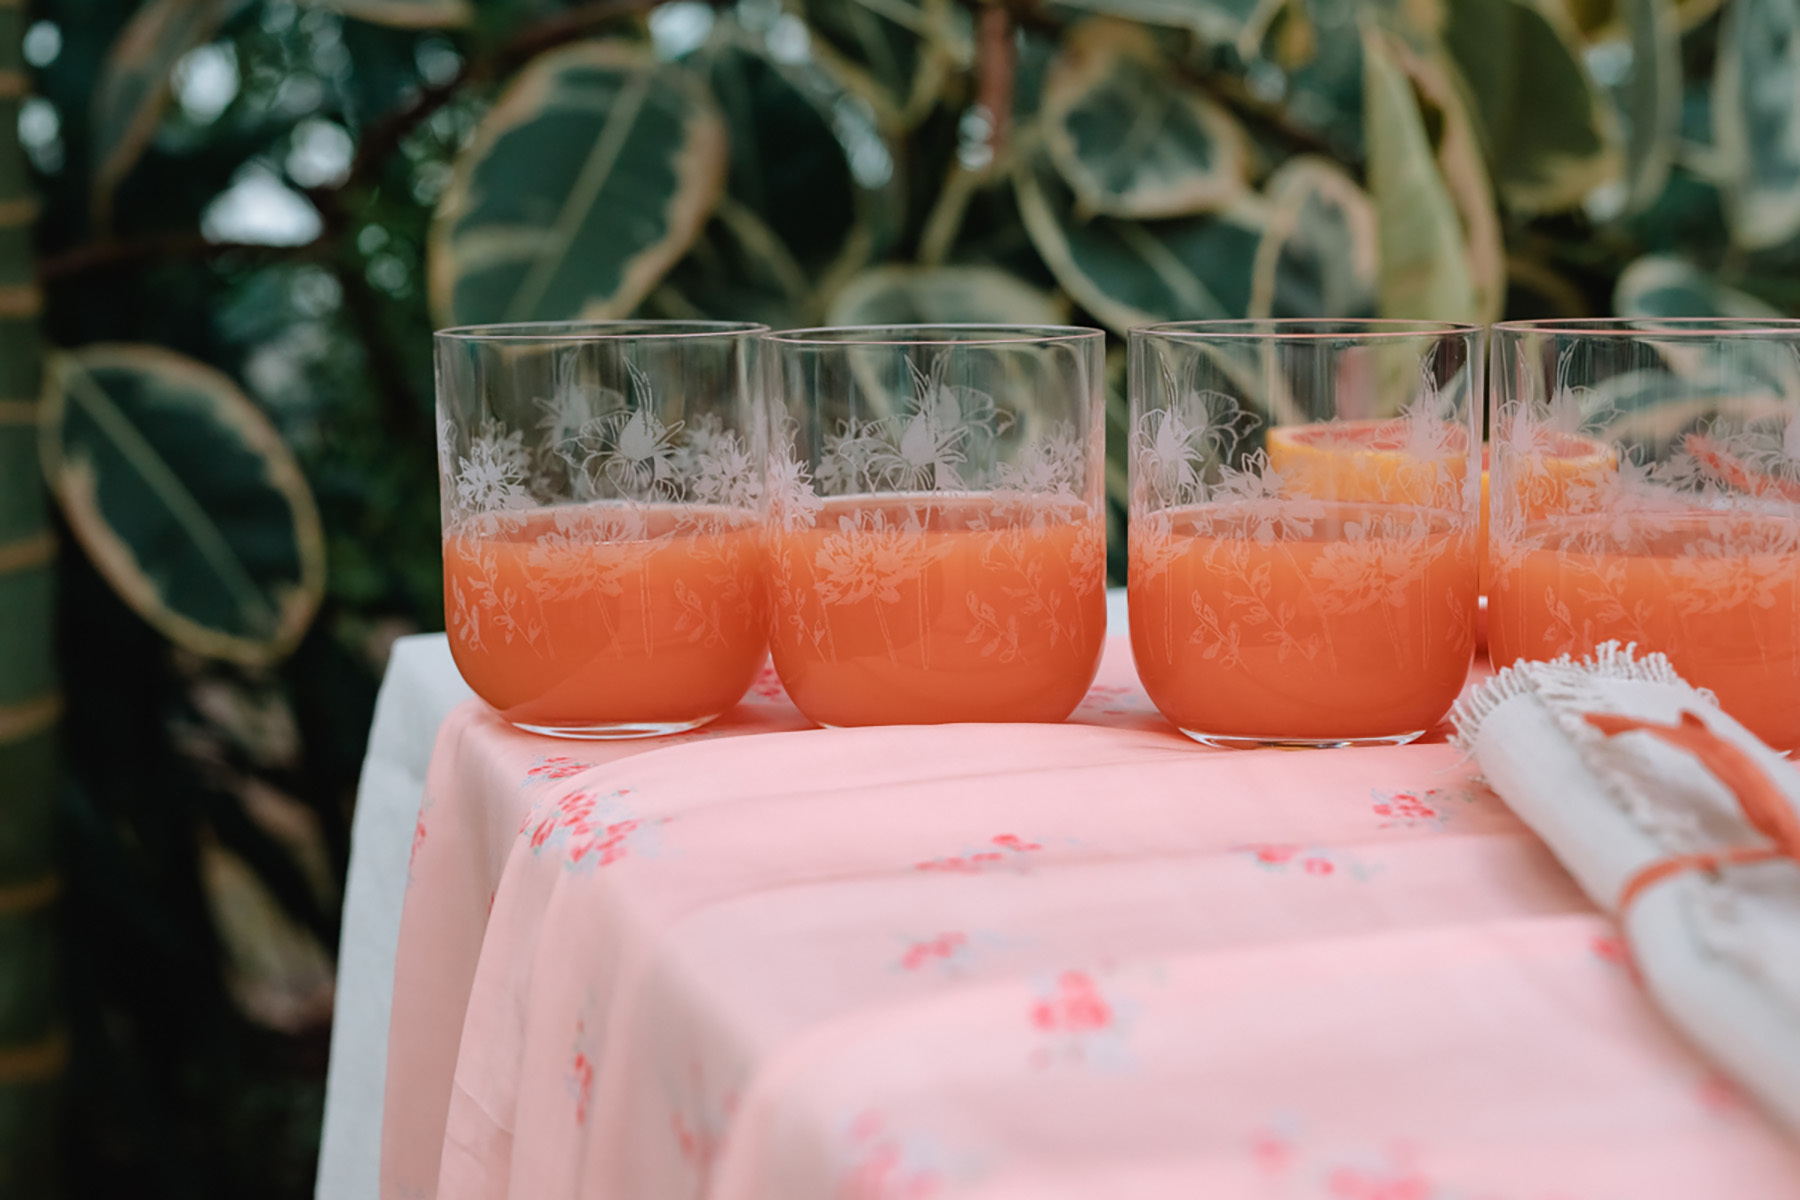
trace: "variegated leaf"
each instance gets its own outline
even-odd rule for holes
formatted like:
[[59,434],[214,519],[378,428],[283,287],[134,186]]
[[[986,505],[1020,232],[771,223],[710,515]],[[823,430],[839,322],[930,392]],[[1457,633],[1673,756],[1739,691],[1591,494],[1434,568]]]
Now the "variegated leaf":
[[1189,30],[1211,44],[1255,48],[1283,5],[1284,0],[1060,0],[1060,7],[1114,17],[1143,24]]
[[95,90],[91,119],[93,176],[92,201],[97,220],[103,225],[109,221],[113,191],[141,156],[160,123],[170,97],[170,75],[178,59],[213,37],[237,0],[150,0],[139,7],[118,35],[101,66]]
[[1256,257],[1248,315],[1254,317],[1358,317],[1375,315],[1380,262],[1376,214],[1368,195],[1336,164],[1320,157],[1302,156],[1290,160],[1273,174],[1265,188],[1271,207]]
[[1243,192],[1246,169],[1246,137],[1228,112],[1176,78],[1150,36],[1141,27],[1122,21],[1104,19],[1085,22],[1067,34],[1049,74],[1043,98],[1042,120],[1049,155],[1086,210],[1139,219],[1183,216],[1226,206]]
[[482,121],[436,212],[428,245],[432,305],[441,323],[618,317],[633,310],[694,241],[724,190],[727,151],[723,120],[703,83],[683,66],[658,62],[640,45],[606,41],[578,44],[535,58]]
[[826,317],[832,325],[963,324],[1056,325],[1068,319],[1066,305],[1005,271],[987,266],[916,267],[891,265],[868,270],[850,280],[832,301]]
[[1613,297],[1614,312],[1623,317],[1727,317],[1756,319],[1781,316],[1778,309],[1753,296],[1724,285],[1692,263],[1674,256],[1652,255],[1637,259],[1620,275]]
[[1376,214],[1380,260],[1378,295],[1383,317],[1446,320],[1482,320],[1486,314],[1459,210],[1438,163],[1406,64],[1408,52],[1388,35],[1371,29],[1364,37],[1365,91],[1365,137],[1368,147],[1368,184]]
[[302,473],[277,430],[230,380],[212,368],[164,349],[142,345],[94,345],[50,360],[41,415],[43,471],[75,536],[101,574],[136,612],[176,643],[199,654],[250,664],[273,662],[293,648],[312,619],[323,591],[326,560],[319,516]]
[[[1696,397],[1711,394],[1747,401],[1759,395],[1800,396],[1800,361],[1781,340],[1667,338],[1654,341],[1658,353],[1681,379],[1680,389]],[[1621,275],[1614,293],[1614,308],[1618,315],[1641,318],[1728,318],[1741,322],[1782,316],[1777,309],[1754,296],[1722,284],[1694,264],[1674,256],[1652,255],[1635,260]],[[1672,405],[1664,416],[1680,425],[1687,409]],[[1695,410],[1687,419],[1705,414]]]
[[1720,31],[1712,104],[1714,139],[1724,165],[1726,209],[1735,242],[1757,250],[1780,245],[1800,234],[1800,5],[1791,0],[1735,0],[1726,11]]
[[1622,159],[1617,121],[1609,102],[1584,66],[1577,31],[1559,0],[1458,0],[1443,5],[1443,40],[1464,82],[1494,180],[1506,205],[1527,214],[1577,207],[1593,188],[1619,175]]
[[375,24],[404,29],[428,29],[460,27],[468,24],[473,14],[472,0],[305,0],[314,6],[331,10],[352,18]]
[[1263,224],[1261,203],[1249,195],[1231,208],[1212,214],[1158,222],[1137,222],[1105,217],[1084,220],[1077,212],[1073,195],[1041,155],[1023,159],[1014,179],[1022,219],[1035,248],[1060,284],[1080,305],[1121,335],[1133,326],[1167,320],[1242,317],[1248,308],[1253,263]]
[[946,0],[788,0],[789,7],[806,21],[813,56],[850,91],[869,103],[882,127],[894,131],[910,129],[934,107],[953,69],[967,68],[973,61],[972,29],[966,12]]
[[1670,0],[1622,0],[1632,54],[1632,67],[1619,98],[1626,128],[1624,147],[1628,209],[1639,212],[1660,194],[1668,178],[1680,132],[1683,78],[1676,13]]

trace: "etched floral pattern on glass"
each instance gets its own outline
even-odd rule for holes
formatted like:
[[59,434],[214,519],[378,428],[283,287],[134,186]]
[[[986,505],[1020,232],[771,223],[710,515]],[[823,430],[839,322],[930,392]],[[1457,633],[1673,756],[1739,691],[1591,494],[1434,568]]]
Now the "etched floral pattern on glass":
[[518,397],[519,426],[489,416],[440,429],[447,624],[459,666],[475,690],[511,720],[531,726],[677,726],[715,715],[737,701],[753,678],[766,646],[762,551],[763,466],[760,448],[710,410],[670,419],[646,372],[626,359],[623,390],[576,379],[564,356],[545,395]]
[[1421,367],[1394,416],[1377,419],[1300,421],[1292,397],[1282,418],[1268,398],[1212,366],[1203,349],[1179,342],[1145,345],[1132,367],[1154,377],[1134,380],[1130,454],[1129,602],[1135,659],[1147,690],[1168,717],[1203,740],[1329,742],[1413,735],[1439,718],[1456,694],[1473,652],[1475,512],[1466,399],[1448,397],[1434,372]]
[[[1490,653],[1496,665],[1569,653],[1583,656],[1611,638],[1666,653],[1685,678],[1716,693],[1723,707],[1778,749],[1800,747],[1800,395],[1761,378],[1726,381],[1650,371],[1603,389],[1574,381],[1576,347],[1560,351],[1553,380],[1534,388],[1534,364],[1519,346],[1514,388],[1496,405],[1492,501]],[[1800,380],[1800,355],[1789,349],[1795,369],[1788,378]],[[1630,388],[1656,389],[1649,401]]]
[[1042,423],[1019,445],[1005,445],[1028,417],[981,389],[945,383],[947,354],[907,359],[908,393],[890,416],[831,420],[809,456],[793,426],[777,438],[768,473],[768,546],[773,650],[785,684],[802,711],[828,724],[891,720],[1058,719],[1078,703],[1094,669],[1104,634],[1105,525],[1094,487],[1094,445],[1073,422]]

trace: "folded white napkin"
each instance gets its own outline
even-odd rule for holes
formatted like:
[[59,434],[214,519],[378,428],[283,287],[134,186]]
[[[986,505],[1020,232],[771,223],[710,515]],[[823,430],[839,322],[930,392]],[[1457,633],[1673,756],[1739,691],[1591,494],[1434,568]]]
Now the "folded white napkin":
[[[1618,915],[1640,975],[1663,1010],[1713,1060],[1763,1101],[1773,1115],[1800,1133],[1800,862],[1786,856],[1749,864],[1679,870],[1640,888],[1621,914],[1620,898],[1645,869],[1663,860],[1747,848],[1778,856],[1778,845],[1751,823],[1737,794],[1721,778],[1734,765],[1761,795],[1760,823],[1786,822],[1789,838],[1800,813],[1800,772],[1718,708],[1711,694],[1685,683],[1660,653],[1634,657],[1633,647],[1607,643],[1591,660],[1518,663],[1466,697],[1453,712],[1457,743],[1476,758],[1489,784],[1547,844],[1599,908]],[[1625,717],[1666,728],[1607,734],[1588,715]],[[1671,744],[1685,736],[1699,751]]]

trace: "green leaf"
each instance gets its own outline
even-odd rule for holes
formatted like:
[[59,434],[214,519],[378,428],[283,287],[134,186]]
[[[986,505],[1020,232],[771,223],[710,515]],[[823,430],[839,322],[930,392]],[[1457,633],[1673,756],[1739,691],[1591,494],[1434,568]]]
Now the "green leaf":
[[1613,303],[1615,314],[1628,317],[1726,317],[1756,319],[1782,316],[1778,309],[1749,294],[1727,287],[1692,263],[1674,256],[1654,255],[1637,258],[1622,273],[1615,288]]
[[1507,205],[1526,214],[1577,207],[1592,189],[1618,175],[1622,160],[1615,114],[1583,64],[1577,31],[1558,0],[1457,0],[1443,4],[1445,23],[1441,37],[1464,81],[1495,182]]
[[1134,222],[1105,217],[1082,219],[1076,211],[1073,195],[1041,155],[1024,156],[1015,175],[1015,188],[1023,222],[1035,248],[1062,287],[1085,309],[1121,335],[1133,326],[1167,320],[1242,317],[1248,306],[1253,264],[1264,218],[1258,201],[1252,196],[1219,213],[1159,222]]
[[962,323],[985,324],[1058,325],[1068,320],[1066,304],[998,268],[982,266],[919,267],[891,265],[870,269],[851,279],[833,300],[826,317],[832,325],[955,324]]
[[170,97],[170,74],[176,62],[189,51],[212,39],[237,0],[150,0],[136,11],[113,43],[101,68],[93,97],[91,120],[93,177],[91,202],[99,224],[109,223],[113,190],[137,161],[157,130]]
[[723,120],[702,81],[682,66],[657,62],[642,46],[606,41],[577,44],[533,59],[484,119],[461,157],[433,221],[428,248],[431,300],[442,324],[619,317],[632,311],[695,240],[724,189],[727,151]]
[[1265,188],[1271,207],[1256,257],[1248,315],[1254,317],[1364,317],[1376,313],[1380,260],[1375,209],[1366,193],[1333,161],[1313,156],[1300,156],[1286,162],[1272,175]]
[[1378,294],[1383,317],[1475,321],[1486,317],[1461,217],[1435,156],[1407,66],[1411,56],[1395,39],[1372,29],[1364,34],[1365,112],[1369,188],[1376,215],[1380,256]]
[[842,94],[815,64],[779,63],[765,53],[760,42],[730,14],[717,18],[708,41],[686,63],[704,78],[726,121],[729,144],[728,193],[769,227],[809,273],[819,273],[840,253],[856,217],[857,194],[843,145],[832,127],[831,103]]
[[1174,77],[1152,38],[1140,26],[1106,19],[1085,22],[1067,34],[1044,88],[1042,120],[1048,153],[1085,210],[1141,219],[1182,216],[1227,206],[1243,192],[1247,156],[1245,135],[1229,113]]
[[790,6],[805,19],[811,36],[811,54],[851,92],[870,104],[880,125],[891,132],[910,129],[934,107],[953,69],[967,68],[974,59],[968,15],[947,0],[789,0]]
[[1781,245],[1800,233],[1800,7],[1791,0],[1737,0],[1727,10],[1720,30],[1713,96],[1713,136],[1724,167],[1726,209],[1735,242],[1747,248],[1760,249]]
[[100,344],[49,360],[40,428],[44,474],[74,534],[100,573],[139,615],[178,644],[197,653],[247,664],[265,664],[281,658],[298,642],[315,612],[324,587],[325,557],[319,515],[300,469],[275,428],[229,379],[208,366],[169,351],[146,345]]
[[348,17],[374,24],[403,29],[433,29],[466,26],[474,15],[470,0],[305,0],[309,5],[334,11]]
[[1188,30],[1212,44],[1254,48],[1283,5],[1284,0],[1058,0],[1058,7],[1118,18],[1136,23]]
[[666,319],[755,321],[781,329],[808,320],[809,279],[778,235],[749,208],[729,196],[720,202],[714,217],[686,256],[668,273],[643,306],[644,315]]
[[1680,132],[1683,78],[1676,13],[1669,0],[1623,0],[1632,53],[1632,67],[1619,98],[1627,126],[1624,147],[1628,210],[1641,211],[1659,196],[1667,182]]

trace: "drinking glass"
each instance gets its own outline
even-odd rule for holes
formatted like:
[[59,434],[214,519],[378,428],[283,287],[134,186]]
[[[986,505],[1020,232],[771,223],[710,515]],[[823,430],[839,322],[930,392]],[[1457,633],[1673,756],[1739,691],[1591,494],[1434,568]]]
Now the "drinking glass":
[[1494,327],[1489,652],[1495,666],[1571,653],[1583,656],[1611,638],[1663,653],[1689,682],[1713,690],[1722,707],[1775,749],[1800,749],[1800,320],[1656,319],[1509,322]]
[[1405,744],[1437,724],[1458,696],[1473,656],[1483,331],[1471,325],[1399,321],[1233,320],[1160,325],[1131,331],[1129,341],[1130,438],[1129,617],[1135,662],[1149,698],[1190,738],[1218,747]]
[[755,358],[764,326],[734,323],[600,322],[466,327],[438,332],[435,341],[446,617],[452,654],[470,687],[511,723],[534,732],[589,739],[650,736],[695,728],[730,708],[746,691],[767,653],[760,530],[766,427],[755,390]]
[[769,399],[777,412],[769,468],[768,548],[773,661],[793,701],[808,718],[825,725],[1061,721],[1077,706],[1095,675],[1105,636],[1103,333],[1064,327],[898,326],[801,330],[770,335],[765,346]]

